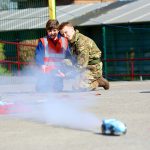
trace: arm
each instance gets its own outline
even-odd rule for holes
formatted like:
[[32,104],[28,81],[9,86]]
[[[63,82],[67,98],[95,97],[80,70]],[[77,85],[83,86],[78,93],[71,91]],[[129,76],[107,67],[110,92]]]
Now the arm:
[[44,56],[44,46],[43,46],[41,41],[40,40],[36,48],[35,53],[35,61],[38,66],[44,65],[44,58],[43,60]]
[[83,69],[87,67],[89,60],[89,47],[90,49],[88,42],[87,42],[83,40],[78,40],[77,42],[76,49],[78,52],[77,58],[77,62],[76,67],[79,69]]
[[67,48],[65,51],[65,59],[70,59],[71,58],[71,54],[69,46],[69,44]]
[[38,68],[39,66],[40,70],[41,68],[43,72],[47,72],[47,69],[45,65],[44,64],[44,55],[45,55],[44,51],[44,47],[41,41],[39,41],[35,51],[35,61]]

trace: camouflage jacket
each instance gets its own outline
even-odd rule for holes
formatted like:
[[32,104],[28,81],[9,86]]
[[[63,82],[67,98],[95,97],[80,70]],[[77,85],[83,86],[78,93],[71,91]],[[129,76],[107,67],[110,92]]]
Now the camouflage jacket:
[[99,48],[97,46],[93,40],[84,35],[78,32],[80,31],[76,30],[75,33],[75,34],[70,42],[70,52],[72,56],[76,58],[76,67],[81,69],[86,68],[87,68],[87,66],[96,64],[100,62],[101,52]]

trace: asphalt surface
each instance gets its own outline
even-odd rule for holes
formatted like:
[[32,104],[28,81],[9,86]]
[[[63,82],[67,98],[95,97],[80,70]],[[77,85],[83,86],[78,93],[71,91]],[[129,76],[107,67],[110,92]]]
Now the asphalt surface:
[[[65,91],[61,93],[37,93],[34,88],[34,84],[23,84],[19,83],[15,84],[0,84],[0,100],[15,103],[19,103],[29,108],[22,113],[20,110],[13,114],[0,115],[0,150],[149,150],[150,148],[150,81],[133,81],[131,82],[110,82],[110,90],[106,91],[101,88],[97,91],[76,93],[69,91],[69,87],[67,86]],[[105,136],[101,134],[100,126],[102,118],[114,118],[124,122],[127,126],[127,134],[120,136]],[[43,113],[43,104],[47,104],[44,108],[49,110]]]

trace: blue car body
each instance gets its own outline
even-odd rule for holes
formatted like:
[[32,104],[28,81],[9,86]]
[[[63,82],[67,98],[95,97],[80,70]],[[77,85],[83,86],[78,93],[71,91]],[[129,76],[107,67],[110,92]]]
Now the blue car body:
[[118,120],[114,119],[106,119],[102,120],[102,127],[101,125],[102,130],[102,134],[109,135],[121,135],[126,133],[127,132],[127,128],[125,124]]

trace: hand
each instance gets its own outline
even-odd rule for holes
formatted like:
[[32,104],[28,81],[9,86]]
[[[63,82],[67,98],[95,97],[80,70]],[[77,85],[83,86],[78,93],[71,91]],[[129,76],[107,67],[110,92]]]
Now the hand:
[[68,66],[73,66],[73,65],[70,59],[65,59],[64,58],[63,63]]
[[46,69],[46,65],[42,65],[41,68],[44,73],[47,72]]
[[58,71],[56,75],[57,76],[63,78],[65,77],[65,74],[59,70]]
[[54,68],[55,70],[55,66],[50,66],[42,65],[42,67],[41,68],[44,73],[47,73],[53,70]]

